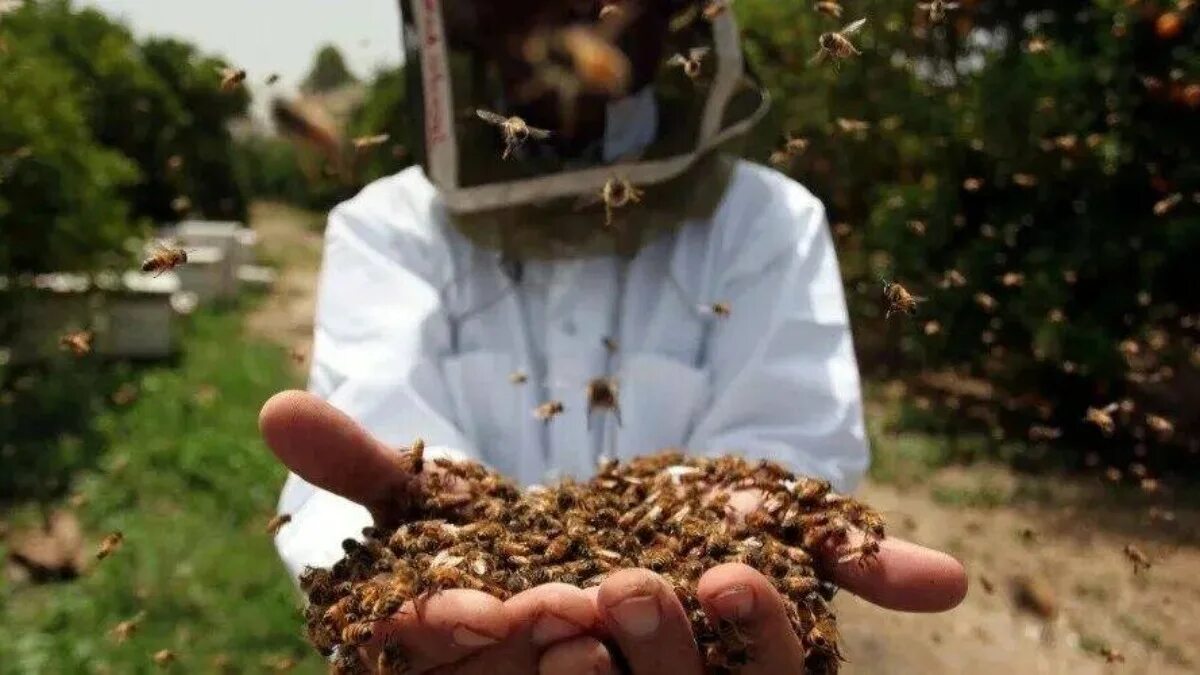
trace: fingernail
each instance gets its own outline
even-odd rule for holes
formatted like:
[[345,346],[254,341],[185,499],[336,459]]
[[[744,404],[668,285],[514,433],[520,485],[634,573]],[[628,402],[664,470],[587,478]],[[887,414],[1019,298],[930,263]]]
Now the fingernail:
[[609,609],[613,618],[623,631],[634,637],[644,637],[648,636],[656,631],[660,622],[660,615],[659,604],[655,596],[643,596],[627,599],[617,604]]
[[582,633],[583,628],[556,615],[547,613],[540,616],[533,625],[532,634],[532,641],[539,646],[550,644]]
[[752,590],[747,586],[734,586],[713,597],[711,603],[723,619],[748,619],[754,610],[754,596]]
[[472,648],[478,648],[497,643],[499,641],[492,637],[473,630],[461,624],[453,630],[452,636],[455,643],[461,647]]

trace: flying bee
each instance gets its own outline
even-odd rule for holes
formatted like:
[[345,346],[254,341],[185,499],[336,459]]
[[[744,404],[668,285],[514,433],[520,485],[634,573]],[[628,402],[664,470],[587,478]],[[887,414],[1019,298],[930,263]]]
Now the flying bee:
[[113,637],[118,644],[122,644],[131,638],[136,632],[145,616],[145,612],[139,612],[136,616],[130,619],[119,622],[110,632]]
[[364,136],[353,139],[353,145],[356,150],[363,150],[379,146],[388,142],[391,137],[389,133],[383,133],[379,134]]
[[1036,36],[1029,39],[1025,45],[1025,50],[1031,54],[1041,54],[1049,51],[1051,47],[1051,42],[1045,38],[1040,36]]
[[277,83],[280,79],[280,75],[277,73],[270,73],[265,80],[265,85],[271,86]]
[[83,356],[91,352],[93,336],[95,335],[90,331],[83,330],[69,333],[62,336],[59,341],[60,348],[71,351],[74,356],[78,357]]
[[102,560],[114,553],[122,546],[125,537],[121,531],[116,531],[106,536],[102,541],[96,554],[96,560]]
[[843,12],[843,8],[839,2],[828,0],[817,1],[814,6],[817,11],[830,17],[836,19],[841,19]]
[[155,653],[152,658],[154,662],[158,667],[162,668],[166,667],[175,661],[176,657],[172,650],[164,649]]
[[1136,574],[1149,570],[1151,566],[1151,562],[1148,556],[1138,548],[1132,544],[1128,544],[1123,548],[1123,552],[1127,559],[1132,563],[1134,572]]
[[1147,414],[1146,419],[1147,426],[1161,439],[1169,438],[1174,432],[1174,424],[1166,418],[1157,415]]
[[974,295],[974,299],[979,306],[985,311],[992,312],[997,308],[998,303],[994,297],[984,292],[979,292]]
[[588,425],[590,430],[592,412],[598,409],[611,411],[616,419],[619,427],[621,420],[616,381],[611,378],[602,377],[591,380],[588,384],[586,390]]
[[700,313],[723,319],[728,318],[732,315],[732,307],[728,302],[720,301],[709,304],[699,306]]
[[885,319],[898,312],[913,316],[920,303],[926,301],[926,298],[915,296],[899,283],[882,280],[884,298],[888,306],[885,315]]
[[273,536],[278,534],[279,531],[287,524],[291,522],[292,518],[290,514],[282,513],[271,518],[266,527],[267,533]]
[[509,375],[509,382],[515,385],[525,384],[528,380],[528,375],[523,371],[518,370]]
[[534,414],[535,418],[545,423],[549,423],[554,417],[564,412],[565,408],[561,401],[553,400],[544,403],[540,405],[535,409]]
[[702,71],[702,64],[704,57],[708,55],[711,50],[709,47],[697,47],[691,49],[686,56],[678,53],[674,55],[667,61],[667,65],[671,67],[682,67],[684,74],[694,81],[698,79]]
[[870,128],[870,123],[864,120],[860,120],[848,118],[843,118],[839,117],[834,121],[841,132],[848,134],[852,134],[856,136],[863,136]]
[[939,23],[944,19],[947,12],[958,8],[960,3],[954,2],[948,2],[945,0],[932,0],[929,2],[919,2],[917,7],[923,11],[927,12],[929,19],[932,23]]
[[1161,217],[1169,213],[1182,201],[1183,197],[1181,193],[1175,193],[1155,203],[1153,210],[1154,215]]
[[855,56],[862,55],[848,37],[861,30],[867,19],[862,18],[851,23],[838,32],[828,32],[821,34],[818,41],[819,48],[810,63],[819,63],[827,59],[832,60],[837,65],[842,60]]
[[808,139],[803,137],[794,137],[789,132],[785,137],[784,151],[790,154],[795,155],[801,154],[806,151],[810,143]]
[[607,336],[602,339],[602,344],[609,353],[616,353],[619,349],[619,345],[616,339]]
[[1084,419],[1085,421],[1094,425],[1106,436],[1110,436],[1114,433],[1116,424],[1112,415],[1119,407],[1116,402],[1102,408],[1089,407],[1086,412]]
[[154,272],[156,277],[164,273],[188,262],[188,254],[184,249],[176,247],[170,247],[160,242],[155,244],[156,252],[150,257],[142,262],[141,271],[145,273]]
[[[599,199],[605,206],[605,228],[612,228],[614,221],[614,212],[631,204],[636,204],[640,203],[645,192],[633,185],[628,179],[614,176],[608,179],[599,194]],[[595,198],[587,201],[582,205],[586,206],[588,201],[595,203]]]
[[547,130],[529,126],[522,118],[515,116],[506,118],[493,112],[477,108],[476,115],[485,122],[499,127],[506,146],[501,158],[507,160],[513,152],[522,146],[530,139],[541,141],[549,138],[553,133]]
[[220,89],[224,92],[232,91],[241,85],[245,80],[247,76],[247,72],[243,69],[239,69],[230,67],[226,67],[220,69],[221,77]]
[[734,0],[708,0],[703,9],[702,16],[709,21],[713,21],[727,11]]

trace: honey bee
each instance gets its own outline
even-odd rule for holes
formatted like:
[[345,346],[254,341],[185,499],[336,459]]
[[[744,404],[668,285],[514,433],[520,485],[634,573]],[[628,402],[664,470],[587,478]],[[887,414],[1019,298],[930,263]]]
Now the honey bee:
[[881,549],[880,543],[876,540],[872,538],[868,538],[863,543],[844,554],[836,561],[840,564],[855,561],[860,565],[866,565],[877,556]]
[[827,59],[831,60],[837,65],[842,60],[855,56],[862,55],[848,37],[859,31],[866,24],[866,19],[862,18],[847,25],[839,32],[828,32],[821,34],[818,41],[819,45],[818,50],[810,62],[819,63]]
[[707,305],[703,305],[699,308],[701,312],[718,318],[725,319],[730,317],[732,313],[732,306],[727,302],[719,301]]
[[1013,272],[1007,272],[1001,278],[1001,283],[1006,287],[1018,287],[1023,285],[1025,280],[1024,274]]
[[248,74],[244,69],[240,69],[229,67],[220,68],[221,78],[220,89],[224,92],[229,92],[239,87],[245,80]]
[[353,145],[356,150],[363,150],[382,145],[388,142],[391,137],[389,133],[383,133],[379,134],[364,136],[353,139]]
[[176,660],[176,655],[171,650],[163,649],[154,654],[152,658],[154,663],[160,668],[164,668],[166,667]]
[[388,640],[381,648],[377,661],[377,672],[383,675],[389,675],[406,673],[411,665],[402,643],[396,640]]
[[161,243],[155,243],[156,253],[142,262],[141,271],[145,273],[156,272],[155,278],[164,273],[188,262],[188,254],[184,249],[176,247],[169,247]]
[[977,192],[983,187],[983,180],[976,177],[969,177],[963,181],[962,188],[968,192]]
[[835,19],[841,19],[843,12],[843,8],[839,2],[828,0],[823,0],[815,3],[815,9],[819,12]]
[[614,211],[625,207],[632,203],[640,203],[645,191],[638,188],[625,178],[613,177],[606,182],[601,191],[600,198],[604,205],[606,214],[605,227],[613,228]]
[[490,111],[478,109],[475,114],[485,122],[499,127],[505,142],[505,149],[501,158],[507,160],[511,154],[531,139],[539,141],[549,138],[553,133],[547,130],[529,126],[522,118],[515,116],[506,118]]
[[722,15],[729,10],[733,0],[708,0],[702,11],[702,15],[707,21],[712,21]]
[[1085,421],[1094,425],[1106,436],[1110,436],[1114,433],[1116,424],[1112,415],[1119,407],[1116,402],[1102,408],[1089,407],[1086,412],[1084,419]]
[[870,128],[870,124],[868,121],[839,117],[834,121],[841,132],[861,136],[867,132]]
[[790,154],[795,155],[801,154],[806,151],[810,143],[808,139],[803,137],[794,137],[789,132],[785,137],[784,151]]
[[1058,428],[1041,425],[1032,425],[1028,431],[1028,436],[1031,442],[1043,442],[1056,440],[1062,436],[1062,430]]
[[977,305],[985,311],[992,312],[998,307],[998,303],[994,297],[989,294],[982,292],[974,294],[974,299]]
[[944,19],[947,12],[958,8],[960,3],[954,2],[948,2],[945,0],[930,0],[930,2],[919,2],[917,7],[923,11],[927,12],[929,19],[932,23],[939,23]]
[[279,514],[271,518],[266,527],[267,533],[273,536],[278,534],[279,531],[287,524],[291,522],[293,516],[286,514]]
[[528,380],[528,375],[523,371],[515,371],[509,375],[509,382],[515,385],[525,384]]
[[1153,211],[1154,215],[1161,217],[1169,213],[1182,201],[1183,197],[1181,193],[1174,193],[1154,204]]
[[534,417],[542,422],[547,423],[555,417],[565,411],[565,407],[560,401],[552,400],[539,405],[534,412]]
[[773,166],[782,169],[790,165],[794,159],[793,155],[782,150],[776,150],[771,153],[768,158],[768,162]]
[[708,47],[697,47],[691,49],[686,56],[678,53],[673,55],[667,62],[667,65],[671,67],[681,67],[686,76],[694,81],[701,75],[702,69],[702,61],[712,50]]
[[371,640],[374,635],[374,624],[370,622],[360,622],[347,625],[342,631],[341,637],[343,644],[357,646],[365,644]]
[[942,328],[941,323],[935,320],[932,320],[925,323],[923,327],[924,332],[927,336],[932,337],[941,333]]
[[102,541],[96,554],[96,560],[102,560],[119,550],[122,545],[125,537],[121,531],[116,531],[106,536]]
[[269,86],[275,85],[280,79],[280,75],[277,73],[270,73],[265,80],[265,84]]
[[620,409],[617,390],[617,383],[611,378],[595,378],[588,383],[586,390],[588,426],[590,430],[592,413],[597,409],[611,411],[620,426],[621,422]]
[[780,585],[783,592],[790,597],[797,598],[806,596],[818,590],[820,585],[819,580],[813,577],[796,574],[791,574],[784,577]]
[[60,348],[71,351],[74,356],[78,357],[83,356],[91,352],[92,342],[94,335],[91,331],[80,331],[72,332],[62,336],[59,341]]
[[1138,574],[1151,568],[1151,562],[1148,556],[1138,548],[1132,544],[1127,544],[1122,550],[1127,559],[1132,563],[1133,567],[1134,573]]
[[1169,438],[1174,432],[1174,424],[1166,418],[1157,415],[1147,414],[1146,419],[1147,426],[1161,439]]
[[924,236],[928,230],[925,222],[920,220],[909,220],[907,224],[908,229],[916,235],[919,236]]
[[1099,654],[1105,659],[1107,663],[1125,663],[1125,657],[1121,652],[1114,648],[1107,646],[1100,649]]
[[622,18],[624,14],[625,10],[620,0],[607,2],[601,6],[597,17],[602,21],[615,18]]
[[1025,45],[1025,50],[1031,54],[1040,54],[1048,52],[1051,47],[1051,42],[1045,38],[1040,36],[1036,36],[1029,39]]
[[136,616],[130,619],[119,622],[110,632],[113,637],[118,644],[122,644],[129,640],[136,632],[145,616],[145,612],[139,612]]
[[602,338],[602,344],[606,350],[610,353],[616,353],[619,349],[619,344],[614,338],[606,336],[607,337]]
[[912,295],[905,287],[898,283],[881,280],[883,287],[883,293],[887,306],[885,319],[898,312],[911,315],[916,312],[919,303],[926,301],[926,298]]

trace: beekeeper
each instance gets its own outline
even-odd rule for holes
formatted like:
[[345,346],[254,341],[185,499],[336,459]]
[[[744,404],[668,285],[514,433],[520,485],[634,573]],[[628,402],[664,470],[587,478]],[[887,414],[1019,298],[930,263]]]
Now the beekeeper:
[[[764,114],[767,97],[746,72],[732,10],[705,19],[696,0],[629,0],[600,15],[600,3],[547,0],[405,0],[402,11],[420,164],[369,186],[330,214],[319,287],[310,393],[286,392],[269,401],[260,420],[267,442],[292,470],[279,505],[293,520],[276,538],[280,554],[294,577],[305,565],[326,566],[341,557],[340,540],[357,535],[384,494],[408,484],[387,453],[420,437],[436,453],[480,461],[527,485],[590,475],[601,456],[627,458],[675,447],[706,454],[734,453],[781,462],[796,472],[824,477],[842,491],[853,489],[868,465],[859,378],[836,256],[821,202],[795,181],[766,167],[729,158],[730,146]],[[449,673],[614,673],[618,663],[636,675],[700,673],[701,664],[686,619],[668,585],[648,570],[626,570],[590,590],[550,584],[504,602],[468,589],[441,593],[420,613],[397,616],[391,631],[410,647],[416,672],[453,665]],[[834,566],[839,584],[889,609],[935,611],[955,606],[966,590],[962,567],[947,555],[888,539],[875,566]],[[707,573],[699,591],[712,610],[744,621],[761,652],[743,674],[801,672],[804,654],[768,581],[750,568],[728,564]],[[666,65],[669,56],[705,47],[698,73]],[[596,382],[612,384],[617,406],[599,406],[588,397]],[[535,130],[525,134],[513,116]]]

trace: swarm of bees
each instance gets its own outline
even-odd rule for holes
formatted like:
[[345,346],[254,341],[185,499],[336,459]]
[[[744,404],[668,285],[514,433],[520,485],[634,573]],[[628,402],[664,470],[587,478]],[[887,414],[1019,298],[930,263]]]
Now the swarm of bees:
[[[542,583],[559,582],[582,586],[598,585],[611,571],[638,566],[654,569],[673,585],[686,610],[710,673],[731,673],[754,658],[755,647],[737,624],[711,624],[695,596],[702,572],[722,562],[742,562],[764,572],[785,599],[792,626],[806,648],[806,673],[836,673],[841,657],[834,615],[823,594],[824,578],[813,561],[820,550],[841,550],[844,560],[868,559],[877,552],[885,531],[881,517],[860,502],[831,493],[828,482],[790,474],[776,464],[729,457],[702,459],[666,453],[621,463],[608,459],[589,482],[567,481],[552,487],[521,491],[500,476],[475,463],[427,460],[441,471],[420,474],[421,495],[380,520],[398,525],[365,527],[362,540],[343,541],[344,557],[328,569],[306,568],[299,581],[310,602],[305,614],[308,639],[324,655],[334,654],[334,673],[365,672],[358,647],[374,638],[374,623],[393,615],[407,602],[450,588],[477,589],[504,600]],[[740,490],[758,490],[764,495],[761,506],[741,520],[730,518],[730,494]],[[403,672],[405,657],[402,645],[388,644],[377,666],[380,672]],[[446,479],[466,483],[471,497],[450,503],[436,499]],[[849,546],[848,531],[864,531],[866,540],[859,546]]]

